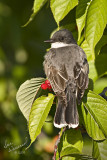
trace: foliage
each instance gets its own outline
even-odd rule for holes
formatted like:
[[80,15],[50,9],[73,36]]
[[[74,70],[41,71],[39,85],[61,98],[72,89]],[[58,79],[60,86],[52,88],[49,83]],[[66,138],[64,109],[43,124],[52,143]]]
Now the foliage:
[[[106,61],[107,58],[105,53],[100,54],[100,51],[103,45],[107,43],[103,39],[104,43],[102,43],[102,40],[105,35],[103,35],[103,33],[107,23],[107,1],[105,0],[101,1],[103,0],[97,1],[99,0],[88,1],[80,0],[78,5],[78,1],[72,1],[66,0],[68,1],[60,0],[51,0],[50,5],[53,15],[58,26],[59,27],[61,27],[60,22],[69,15],[69,13],[76,5],[77,7],[75,8],[76,12],[72,14],[77,18],[75,19],[78,29],[78,41],[80,41],[81,46],[84,50],[87,55],[88,60],[89,64],[89,68],[90,72],[89,77],[93,82],[94,84],[97,79],[105,74],[106,74],[107,70]],[[106,122],[107,118],[107,104],[106,100],[105,100],[90,90],[89,92],[84,98],[83,103],[81,106],[81,112],[80,117],[82,117],[82,122],[88,134],[94,141],[97,140],[105,140],[107,136]],[[60,156],[64,158],[63,156],[71,154],[78,154],[80,145],[79,144],[75,150],[75,144],[72,139],[72,136],[74,137],[75,134],[75,140],[77,144],[82,139],[78,136],[80,135],[76,136],[76,130],[74,135],[71,135],[74,133],[73,129],[71,132],[71,130],[66,133],[66,131],[63,136],[64,138],[61,142],[58,148],[59,157]],[[95,147],[93,149],[93,157],[98,158],[100,150],[99,149],[98,154],[95,154]],[[97,145],[97,142],[94,142],[94,146],[98,146]],[[70,141],[66,138],[67,137],[71,137]],[[60,147],[61,143],[63,143],[63,148]],[[34,5],[35,9],[39,6]],[[73,146],[70,146],[70,142],[71,144],[73,143]],[[102,157],[100,154],[100,159],[102,159]],[[98,47],[96,46],[99,41]],[[70,132],[69,136],[68,136],[68,132]],[[72,24],[72,19],[71,22],[71,26]],[[35,5],[36,0],[34,2]],[[41,1],[41,5],[43,4]],[[76,139],[76,137],[78,138],[80,139]],[[58,160],[58,156],[57,154],[57,158]],[[102,66],[100,65],[103,64]],[[36,130],[35,133],[36,135]]]
[[72,0],[66,0],[68,1],[63,0],[59,1],[60,0],[51,0],[51,4],[49,5],[51,5],[51,9],[53,13],[55,19],[59,27],[59,23],[70,11],[71,10],[78,4],[78,0],[70,1]]
[[106,153],[107,149],[107,140],[99,142],[98,141],[94,141],[93,144],[93,156],[97,158],[97,160],[104,159],[105,160],[107,156],[107,151]]
[[68,129],[70,130],[65,131],[62,137],[61,138],[61,142],[60,142],[57,154],[56,158],[57,156],[57,160],[59,156],[61,157],[66,156],[72,154],[70,155],[75,154],[81,154],[82,152],[83,145],[83,141],[82,136],[80,131],[78,130]]
[[33,143],[38,135],[41,133],[41,129],[48,115],[50,109],[52,105],[54,99],[54,95],[52,94],[48,94],[47,98],[46,96],[42,96],[36,99],[33,104],[31,110],[29,117],[29,132],[31,140],[31,143]]
[[46,80],[43,78],[34,78],[30,80],[28,80],[20,86],[20,87],[17,93],[16,98],[20,109],[23,113],[26,119],[29,120],[29,116],[32,104],[34,102],[35,94],[38,93],[38,92],[40,88],[40,85]]
[[[25,28],[20,29],[21,24],[25,22],[25,16],[24,7],[26,11],[30,10],[31,5],[32,2],[21,1],[15,2],[10,2],[6,1],[0,2],[0,8],[1,6],[0,15],[1,16],[0,23],[1,28],[0,35],[0,40],[1,44],[0,51],[0,73],[3,77],[0,81],[0,98],[2,119],[5,118],[12,127],[15,122],[18,127],[22,127],[21,132],[26,123],[21,117],[17,122],[16,118],[18,114],[21,115],[16,106],[16,104],[14,100],[17,88],[27,77],[37,76],[42,76],[40,67],[42,68],[43,55],[38,53],[45,53],[46,46],[44,48],[42,41],[50,35],[54,30],[56,26],[51,15],[51,11],[58,27],[55,29],[66,28],[72,31],[73,35],[77,42],[83,49],[87,56],[90,71],[89,75],[90,81],[89,88],[84,96],[82,106],[78,106],[80,121],[80,126],[84,126],[88,135],[92,138],[93,142],[92,157],[81,153],[83,146],[82,134],[81,134],[80,130],[71,129],[66,131],[62,136],[59,144],[56,158],[59,159],[59,155],[64,159],[90,159],[107,160],[107,138],[107,128],[106,124],[107,116],[107,101],[98,95],[107,84],[107,52],[107,30],[106,26],[107,22],[107,0],[101,0],[52,0],[50,2],[47,0],[34,0],[33,12],[27,24],[35,18],[35,20]],[[39,90],[40,86],[45,80],[44,78],[39,81],[37,77],[22,84],[17,93],[17,100],[21,111],[28,121],[28,125],[31,142],[32,143],[41,131],[42,125],[45,131],[46,125],[45,121],[48,114],[54,116],[53,111],[53,106],[51,109],[54,97],[53,91],[48,95]],[[5,126],[3,121],[2,128],[2,137],[4,134],[4,129],[9,134],[12,140],[16,137],[20,144],[21,140],[17,131],[17,127],[10,132],[7,131],[8,125]],[[40,157],[38,149],[35,158]],[[17,160],[20,155],[19,155],[12,158]],[[14,52],[14,56],[10,54]],[[44,112],[40,112],[42,108]],[[40,118],[40,122],[36,120]],[[45,159],[43,155],[41,159]],[[17,14],[17,21],[15,20]],[[33,37],[35,33],[36,38]],[[47,95],[45,97],[40,95]],[[18,12],[20,7],[20,13]],[[11,155],[9,159],[12,159]],[[38,56],[38,60],[36,60]]]

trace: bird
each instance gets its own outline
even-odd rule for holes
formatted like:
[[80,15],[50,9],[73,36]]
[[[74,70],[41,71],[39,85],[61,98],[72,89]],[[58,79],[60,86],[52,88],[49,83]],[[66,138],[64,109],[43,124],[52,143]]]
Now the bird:
[[77,105],[81,104],[81,100],[83,96],[85,91],[88,87],[89,80],[88,76],[89,72],[89,67],[86,55],[82,48],[78,46],[71,32],[67,29],[62,29],[57,31],[56,31],[49,40],[43,41],[51,44],[51,47],[47,52],[44,57],[44,63],[43,61],[44,71],[45,73],[48,80],[49,80],[53,90],[57,97],[58,98],[56,110],[54,118],[54,126],[57,128],[61,128],[65,127],[72,128],[77,128],[79,124],[79,116],[78,112]]

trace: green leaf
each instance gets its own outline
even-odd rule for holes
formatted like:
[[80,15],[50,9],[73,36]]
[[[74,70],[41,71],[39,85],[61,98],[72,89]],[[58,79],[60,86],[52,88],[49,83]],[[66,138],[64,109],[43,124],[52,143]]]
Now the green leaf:
[[80,40],[81,34],[82,31],[85,26],[85,23],[88,6],[88,2],[91,0],[87,0],[83,1],[85,0],[80,0],[78,5],[76,9],[76,21],[78,28],[78,42]]
[[35,141],[36,137],[40,134],[41,130],[42,127],[47,117],[51,107],[54,99],[54,95],[52,94],[48,94],[47,98],[46,96],[42,96],[40,97],[35,100],[31,109],[31,111],[29,117],[29,132],[31,140],[31,144]]
[[98,77],[100,77],[106,74],[107,74],[107,54],[101,54],[97,56],[95,63],[96,68],[98,75]]
[[87,59],[88,61],[93,60],[93,56],[89,46],[86,40],[85,39],[81,45],[82,50],[83,49],[87,56]]
[[100,142],[97,141],[93,141],[93,154],[92,152],[93,156],[94,157],[98,160],[106,160],[107,158],[107,140],[101,142],[99,141]]
[[33,8],[33,12],[28,21],[23,27],[27,26],[34,18],[35,16],[38,12],[44,5],[47,1],[48,0],[34,0]]
[[[107,124],[106,126],[107,120],[107,101],[100,96],[91,91],[89,91],[86,98],[85,96],[84,99],[84,104],[86,108],[86,109],[88,112],[85,111],[86,113],[83,112],[84,117],[85,115],[84,120],[87,126],[86,127],[87,131],[88,129],[89,134],[95,138],[96,137],[97,139],[102,137],[103,139],[103,135],[102,134],[98,129],[99,126],[99,130],[100,128],[101,130],[106,137],[107,135]],[[98,131],[98,135],[97,133],[93,134],[95,133],[91,133],[91,126],[94,131],[94,127],[96,127],[97,130]],[[89,120],[91,124],[92,122],[92,125],[88,124]],[[93,122],[95,121],[96,122],[95,125]],[[97,124],[98,126],[97,128],[96,125]]]
[[[107,74],[107,54],[99,54],[96,58],[95,60],[90,60],[88,61],[89,65],[89,78],[93,80],[94,82],[99,78],[106,74]],[[88,56],[88,60],[89,58],[89,56],[88,51],[86,52]]]
[[103,35],[99,42],[98,43],[95,48],[95,52],[96,56],[98,55],[102,47],[107,44],[107,35]]
[[40,7],[44,7],[43,6],[46,2],[48,0],[34,0],[33,10],[35,14],[42,8]]
[[107,22],[107,0],[93,0],[90,5],[87,12],[86,30],[85,34],[86,38],[87,41],[93,54],[93,58],[94,56],[94,48],[95,46],[98,42],[102,36]]
[[84,125],[89,136],[93,138],[95,140],[104,140],[105,138],[105,137],[102,131],[99,127],[97,123],[93,117],[91,113],[90,115],[90,113],[86,108],[85,106],[81,105],[82,112],[83,116],[83,119]]
[[107,45],[104,45],[101,49],[99,54],[106,54],[107,52]]
[[94,90],[93,91],[98,94],[100,94],[103,90],[106,86],[107,88],[107,78],[105,77],[98,79],[94,84]]
[[57,22],[57,23],[59,27],[59,23],[70,11],[71,10],[78,4],[78,0],[51,0],[51,9],[56,22]]
[[62,160],[94,160],[96,159],[91,156],[79,154],[69,154],[71,155],[66,155],[62,157]]
[[89,64],[89,79],[90,77],[93,81],[94,82],[98,79],[98,75],[97,70],[95,65],[95,61],[93,60],[88,62]]
[[44,78],[35,78],[28,80],[23,83],[20,87],[17,93],[16,98],[18,104],[21,111],[27,120],[29,120],[29,116],[32,104],[39,89],[41,85],[45,80]]
[[60,154],[60,157],[62,157],[69,154],[75,154],[79,153],[79,155],[82,151],[83,145],[83,141],[82,136],[80,130],[72,129],[68,129],[70,130],[66,130],[61,138],[60,145],[59,143],[57,154],[57,160]]
[[[89,46],[87,42],[86,43],[86,39],[81,45],[82,50],[83,49],[87,56],[87,58],[89,65],[89,78],[91,78],[94,82],[100,77],[107,73],[107,64],[106,62],[107,58],[107,54],[100,54],[95,58],[97,59],[93,60],[93,56]],[[98,52],[101,48],[103,45],[104,44],[107,42],[105,41],[104,43],[104,40],[106,40],[106,39],[105,35],[104,37],[100,43],[99,47],[95,46],[97,47],[96,51],[98,54]]]

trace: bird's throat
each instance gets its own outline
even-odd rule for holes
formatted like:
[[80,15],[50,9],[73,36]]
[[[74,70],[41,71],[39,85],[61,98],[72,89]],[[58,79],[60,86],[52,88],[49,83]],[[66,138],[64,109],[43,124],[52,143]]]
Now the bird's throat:
[[68,44],[61,42],[56,42],[51,44],[51,48],[59,48],[69,46],[73,45],[72,44]]

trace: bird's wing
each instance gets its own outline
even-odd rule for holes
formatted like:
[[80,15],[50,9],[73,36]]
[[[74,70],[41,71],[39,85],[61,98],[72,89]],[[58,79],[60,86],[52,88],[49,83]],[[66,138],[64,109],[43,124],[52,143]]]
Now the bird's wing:
[[68,75],[66,70],[65,65],[62,65],[60,68],[60,70],[56,69],[56,67],[52,65],[49,66],[46,62],[44,65],[44,67],[46,75],[49,80],[52,87],[55,93],[60,93],[64,91],[66,86],[66,82],[68,79]]
[[77,99],[79,105],[81,101],[81,99],[83,96],[86,88],[87,90],[88,86],[89,78],[88,79],[89,68],[88,63],[86,58],[85,56],[83,60],[83,65],[82,66],[78,63],[77,62],[75,66],[74,67],[74,76],[76,81],[77,87]]

